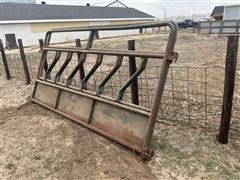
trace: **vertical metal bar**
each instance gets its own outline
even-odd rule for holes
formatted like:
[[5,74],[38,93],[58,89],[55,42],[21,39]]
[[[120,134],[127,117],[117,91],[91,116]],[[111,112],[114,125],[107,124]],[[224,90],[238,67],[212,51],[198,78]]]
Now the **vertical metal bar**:
[[37,78],[40,78],[42,76],[43,72],[43,70],[47,68],[47,64],[46,66],[47,62],[46,60],[47,58],[47,51],[44,50],[44,47],[48,46],[50,43],[52,33],[51,32],[47,32],[45,38],[43,46],[43,50],[41,55],[40,64],[38,69]]
[[[87,44],[85,49],[90,49],[92,47],[94,39],[96,32],[96,30],[92,30],[90,33]],[[87,57],[87,54],[85,53],[81,56],[81,60],[78,61],[82,61],[84,63]],[[81,82],[85,77],[85,72],[83,71],[81,71]],[[84,65],[82,65],[84,64],[80,65],[80,69],[83,68]],[[86,90],[87,88],[88,87],[84,87],[82,88]]]
[[2,58],[5,71],[7,81],[8,80],[12,79],[11,78],[11,77],[8,65],[6,56],[3,44],[2,39],[0,39],[0,49]]
[[145,142],[144,142],[146,149],[147,147],[146,151],[149,151],[150,147],[150,142],[154,129],[158,115],[159,108],[161,100],[163,94],[164,86],[166,82],[167,76],[169,69],[170,65],[172,61],[168,60],[169,59],[164,59],[163,63],[162,64],[160,75],[160,77],[156,92],[153,104],[153,109],[152,107],[150,118],[149,116],[148,131],[146,135]]
[[[131,89],[132,103],[135,104],[139,105],[139,101],[138,84],[138,80],[137,78],[132,82],[131,87]],[[130,78],[137,70],[136,65],[136,61],[135,57],[131,56],[129,56],[129,70]],[[128,50],[135,50],[135,40],[129,40],[128,43]]]
[[156,92],[153,105],[149,119],[147,129],[144,145],[146,149],[144,150],[148,152],[150,151],[150,143],[157,119],[158,115],[159,108],[161,101],[168,73],[170,65],[173,62],[168,57],[173,50],[176,42],[177,32],[177,26],[175,23],[171,23],[171,25],[169,25],[170,30],[170,34],[168,40],[167,46],[165,52],[165,57],[164,57],[159,78],[159,82],[158,83]]
[[231,117],[232,113],[233,95],[234,91],[235,81],[236,69],[237,59],[238,47],[239,37],[240,36],[237,35],[233,36],[229,36],[228,38],[227,53],[226,57],[225,74],[224,92],[223,97],[222,113],[221,120],[220,130],[219,135],[219,139],[218,137],[219,142],[224,144],[228,142],[228,138],[230,126]]
[[[42,52],[43,46],[44,46],[44,42],[43,39],[39,39],[40,52]],[[46,72],[48,68],[47,57],[45,57],[45,61],[46,61],[44,65],[44,68],[45,72]]]
[[24,50],[23,44],[21,39],[18,39],[19,50],[20,52],[22,63],[25,77],[26,83],[26,84],[30,84],[30,80],[31,81],[28,67],[26,58]]

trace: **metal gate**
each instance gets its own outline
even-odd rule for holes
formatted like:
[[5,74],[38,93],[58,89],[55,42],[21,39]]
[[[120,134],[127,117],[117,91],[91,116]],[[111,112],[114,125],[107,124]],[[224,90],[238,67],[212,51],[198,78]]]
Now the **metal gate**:
[[[104,26],[94,27],[89,27],[62,29],[58,29],[47,32],[43,49],[37,77],[33,94],[32,101],[49,109],[74,121],[85,127],[86,127],[137,152],[141,153],[142,157],[150,157],[152,152],[151,145],[151,140],[156,122],[161,99],[170,64],[177,59],[177,53],[174,52],[174,47],[177,35],[177,28],[174,22],[155,22],[154,23],[127,25]],[[150,53],[134,51],[125,51],[93,49],[92,46],[96,32],[122,30],[127,30],[147,28],[163,27],[167,25],[170,29],[166,45],[165,52],[161,53]],[[136,80],[146,67],[148,61],[154,59],[158,59],[162,60],[161,72],[159,74],[159,79],[152,108],[148,109],[135,104],[123,101],[123,97],[126,90]],[[140,62],[138,68],[126,82],[122,86],[118,88],[118,93],[114,98],[103,94],[104,89],[107,84],[122,65],[123,58],[127,58],[131,59],[130,57],[138,58]],[[56,33],[71,32],[80,32],[83,31],[89,31],[90,33],[86,48],[79,48],[53,47],[50,43],[51,36]],[[105,56],[115,57],[115,61],[112,68],[98,84],[95,91],[88,89],[87,84],[91,78],[101,66]],[[95,62],[89,71],[85,74],[84,69],[84,65],[88,59],[93,54],[96,58]],[[57,69],[56,67],[63,52],[67,54],[65,60],[58,65],[60,65]],[[70,70],[70,65],[73,61],[73,56],[77,57],[77,60]],[[55,53],[50,63],[48,56],[49,53]],[[68,75],[64,77],[64,71],[68,71]],[[53,72],[54,67],[57,72]]]

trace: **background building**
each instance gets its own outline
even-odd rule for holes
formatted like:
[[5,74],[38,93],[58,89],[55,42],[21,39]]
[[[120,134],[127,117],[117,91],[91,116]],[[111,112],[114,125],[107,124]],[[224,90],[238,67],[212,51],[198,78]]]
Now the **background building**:
[[[91,26],[108,25],[123,24],[128,24],[148,22],[154,21],[154,17],[150,15],[140,11],[133,8],[117,7],[107,7],[85,6],[75,6],[57,5],[35,4],[2,3],[0,7],[1,11],[0,32],[0,38],[9,44],[10,43],[15,43],[17,38],[22,38],[24,45],[34,45],[38,44],[38,39],[44,38],[46,32],[51,29],[60,28],[74,27]],[[80,34],[75,32],[75,33],[58,34],[54,36],[52,40],[56,43],[61,42],[71,41],[77,38],[83,39],[89,36],[84,32]],[[100,33],[100,37],[105,36],[110,36],[109,32],[104,33]],[[129,32],[119,31],[118,34],[135,33],[133,32]]]
[[36,4],[36,0],[0,0],[1,3],[15,3],[28,4]]
[[222,19],[227,20],[235,20],[240,19],[240,5],[228,5],[224,6],[224,18]]
[[213,10],[210,16],[216,20],[236,20],[240,19],[240,6],[239,4],[237,5],[230,5],[220,6],[216,6]]
[[213,10],[210,16],[216,20],[223,20],[224,10],[224,6],[216,6]]

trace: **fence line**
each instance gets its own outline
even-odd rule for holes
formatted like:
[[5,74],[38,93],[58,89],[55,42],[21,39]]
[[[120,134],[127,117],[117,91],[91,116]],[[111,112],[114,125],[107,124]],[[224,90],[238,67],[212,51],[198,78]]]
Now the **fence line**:
[[[221,66],[201,67],[186,67],[172,66],[170,69],[160,109],[159,118],[162,119],[173,122],[180,122],[212,129],[218,128],[220,123],[223,97],[224,77],[225,68]],[[159,65],[148,65],[144,74],[138,78],[139,94],[139,104],[147,108],[150,108],[152,104],[151,100],[154,95],[156,81],[158,81],[158,75],[160,67]],[[240,78],[236,77],[236,89],[233,100],[233,108],[232,127],[240,129]],[[24,80],[24,75],[21,63],[21,59],[19,55],[15,54],[16,55],[7,55],[10,70],[13,78]],[[114,89],[117,89],[126,78],[129,77],[127,64],[126,63],[118,73],[118,78],[119,80],[113,79],[106,88],[105,91],[109,92],[114,97]],[[28,63],[31,79],[35,79],[37,72],[40,57],[40,53],[27,53],[26,58]],[[89,80],[88,85],[88,89],[95,89],[99,81],[99,77],[103,77],[111,68],[113,64],[107,63],[103,63],[103,67],[92,80]],[[85,63],[85,69],[86,73],[94,63],[92,62]],[[131,99],[131,91],[127,90],[125,99]],[[240,74],[240,69],[237,69],[237,74]],[[216,75],[219,79],[214,78]],[[214,76],[211,73],[215,72]],[[3,66],[1,62],[1,69]]]
[[[195,126],[199,126],[210,129],[218,129],[221,117],[223,97],[225,67],[221,66],[213,66],[209,67],[195,66],[184,67],[173,65],[170,69],[160,108],[159,119],[163,119],[167,121],[187,124]],[[156,87],[155,85],[158,80],[158,76],[160,71],[160,64],[148,64],[144,73],[138,78],[139,94],[139,104],[147,108],[151,108],[153,102],[152,101]],[[113,97],[116,93],[115,91],[129,76],[129,60],[125,58],[125,60],[118,72],[118,76],[111,79],[105,89],[105,93]],[[233,99],[233,106],[232,125],[233,129],[240,129],[240,69],[237,69],[236,84],[235,93]],[[22,80],[26,79],[25,78],[20,55],[18,54],[7,54],[6,56],[10,72],[12,77]],[[110,59],[102,63],[100,70],[88,81],[88,89],[96,89],[99,81],[111,70],[113,65]],[[39,63],[41,54],[39,52],[25,53],[26,60],[28,64],[30,77],[32,79],[36,78]],[[88,59],[84,65],[85,75],[90,70],[94,63],[94,57],[88,57]],[[126,90],[125,101],[131,101],[131,90],[130,88]],[[65,53],[56,66],[60,66],[65,61],[66,55]],[[47,58],[49,65],[56,54],[50,54]],[[77,62],[77,57],[72,57],[76,59],[75,63],[69,64],[70,68],[74,68]],[[68,72],[64,72],[62,82],[68,76]],[[77,78],[72,81],[78,86],[80,82]],[[0,63],[1,75],[3,67],[2,59],[0,59]]]
[[240,20],[224,20],[222,21],[200,21],[198,24],[198,33],[205,34],[240,34]]

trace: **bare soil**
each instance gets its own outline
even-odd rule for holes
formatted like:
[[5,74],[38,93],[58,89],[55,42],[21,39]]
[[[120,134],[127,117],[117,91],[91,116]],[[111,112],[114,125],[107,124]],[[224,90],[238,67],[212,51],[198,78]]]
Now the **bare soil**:
[[216,140],[216,133],[193,128],[161,123],[157,125],[153,142],[155,149],[155,154],[150,162],[142,162],[138,156],[129,150],[82,127],[37,105],[28,102],[30,98],[29,92],[33,86],[27,86],[15,80],[7,81],[2,78],[1,81],[1,92],[7,93],[11,87],[16,87],[17,92],[5,99],[3,94],[1,94],[1,99],[4,105],[1,108],[1,113],[0,152],[1,156],[0,167],[1,179],[193,179],[240,179],[240,134],[236,133],[232,133],[230,139],[230,143],[226,145],[220,145]]
[[28,102],[30,93],[29,91],[33,86],[26,86],[15,80],[7,81],[2,79],[1,87],[2,97],[10,88],[15,87],[13,91],[17,90],[6,98],[2,98],[1,115],[1,119],[0,123],[1,129],[0,137],[1,141],[0,148],[1,159],[0,164],[1,179],[156,179],[148,166],[144,163],[132,152],[72,122],[30,102]]

